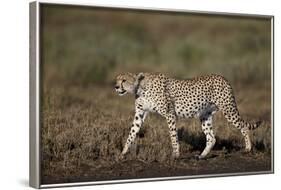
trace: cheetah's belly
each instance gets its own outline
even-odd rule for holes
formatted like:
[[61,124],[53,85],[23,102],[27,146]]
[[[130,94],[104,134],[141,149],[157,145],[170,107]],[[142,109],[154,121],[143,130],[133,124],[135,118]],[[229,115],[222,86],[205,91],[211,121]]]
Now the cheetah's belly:
[[195,97],[191,97],[193,98],[188,98],[184,99],[180,98],[176,99],[174,103],[175,107],[175,111],[177,116],[186,118],[199,117],[204,110],[206,110],[210,104],[208,101],[203,98]]
[[189,118],[193,118],[193,117],[197,118],[202,116],[206,114],[214,114],[218,109],[216,105],[212,103],[206,102],[202,102],[198,104],[184,104],[177,102],[175,102],[175,110],[176,114],[178,117]]

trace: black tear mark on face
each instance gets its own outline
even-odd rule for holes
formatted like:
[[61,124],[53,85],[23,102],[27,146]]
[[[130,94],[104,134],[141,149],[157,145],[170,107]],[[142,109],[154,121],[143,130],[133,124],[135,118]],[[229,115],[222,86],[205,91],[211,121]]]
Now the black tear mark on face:
[[124,89],[121,93],[120,91],[119,94],[123,95],[126,91]]

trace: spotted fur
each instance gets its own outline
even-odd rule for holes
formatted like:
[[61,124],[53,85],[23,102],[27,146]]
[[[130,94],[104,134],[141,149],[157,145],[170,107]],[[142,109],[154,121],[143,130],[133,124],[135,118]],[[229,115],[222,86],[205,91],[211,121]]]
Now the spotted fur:
[[202,153],[197,158],[202,158],[206,157],[213,147],[216,141],[213,129],[213,116],[217,111],[221,110],[227,121],[233,124],[236,128],[240,130],[244,138],[246,151],[251,151],[251,143],[249,135],[249,131],[258,127],[260,122],[253,124],[244,121],[239,114],[233,93],[232,87],[226,79],[219,75],[208,75],[186,80],[179,80],[168,77],[162,74],[138,73],[140,74],[125,73],[117,76],[115,88],[119,95],[130,93],[135,95],[135,117],[127,140],[122,152],[121,157],[125,155],[134,141],[146,117],[149,112],[155,112],[161,115],[166,119],[169,129],[172,145],[174,158],[178,158],[180,154],[176,123],[177,117],[190,118],[199,118],[201,122],[201,126],[206,138],[206,146]]

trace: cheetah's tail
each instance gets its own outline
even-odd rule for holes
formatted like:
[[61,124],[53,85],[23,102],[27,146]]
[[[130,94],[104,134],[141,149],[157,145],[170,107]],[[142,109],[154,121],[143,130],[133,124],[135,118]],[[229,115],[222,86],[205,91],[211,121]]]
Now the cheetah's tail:
[[259,121],[255,123],[251,123],[246,121],[242,119],[238,112],[237,107],[233,115],[229,114],[229,111],[224,111],[223,109],[223,113],[228,122],[232,124],[237,128],[239,129],[246,128],[250,130],[253,130],[259,127],[260,126],[262,122],[260,121]]
[[257,128],[261,125],[262,122],[260,121],[255,122],[257,123],[251,123],[244,121],[243,122],[243,126],[248,128],[249,130],[253,130]]
[[246,121],[242,119],[238,112],[237,107],[233,115],[229,114],[229,111],[223,111],[223,113],[225,117],[228,121],[228,122],[232,123],[235,127],[239,129],[246,128],[250,130],[253,130],[257,128],[261,125],[261,123],[263,122],[259,121],[255,123],[251,123]]

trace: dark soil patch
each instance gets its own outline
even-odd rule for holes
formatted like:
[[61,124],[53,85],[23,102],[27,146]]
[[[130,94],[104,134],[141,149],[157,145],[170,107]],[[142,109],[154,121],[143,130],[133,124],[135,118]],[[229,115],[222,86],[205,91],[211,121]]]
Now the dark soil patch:
[[244,153],[240,151],[236,151],[230,153],[222,151],[213,151],[206,160],[196,160],[195,155],[200,152],[193,152],[188,156],[183,156],[179,159],[168,163],[152,162],[146,162],[138,160],[123,160],[107,166],[93,166],[94,162],[91,165],[87,164],[81,164],[78,170],[69,172],[66,174],[59,166],[57,171],[53,172],[54,175],[46,175],[42,176],[42,183],[45,184],[64,183],[79,182],[95,181],[118,180],[126,179],[147,178],[179,176],[187,176],[209,174],[225,174],[247,172],[255,172],[262,171],[267,172],[271,170],[271,157],[269,153]]

